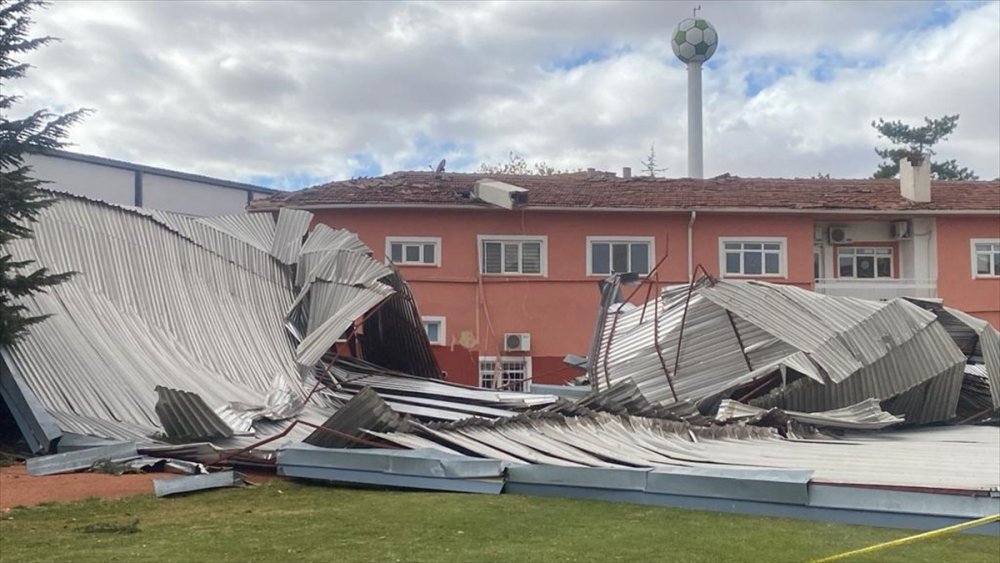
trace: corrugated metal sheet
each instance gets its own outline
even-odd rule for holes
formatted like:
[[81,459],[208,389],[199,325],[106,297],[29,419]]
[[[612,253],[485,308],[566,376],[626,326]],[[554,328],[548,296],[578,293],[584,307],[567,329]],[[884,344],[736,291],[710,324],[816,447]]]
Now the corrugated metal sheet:
[[[769,393],[750,402],[764,408],[778,407],[804,412],[815,412],[841,408],[872,398],[887,400],[924,385],[936,393],[915,392],[896,403],[894,413],[906,415],[908,421],[944,420],[954,416],[961,381],[960,368],[965,358],[933,314],[905,300],[877,302],[821,295],[797,288],[754,281],[699,280],[694,287],[669,287],[657,299],[642,306],[612,305],[598,329],[591,370],[593,384],[602,389],[631,378],[649,402],[666,406],[686,402],[700,405],[704,412],[710,412],[716,400],[742,387],[741,393]],[[776,373],[782,377],[769,384],[767,378]]]
[[279,211],[275,228],[272,232],[272,244],[269,252],[284,264],[294,264],[298,261],[303,242],[313,217],[311,213],[304,211],[284,208]]
[[210,441],[214,439],[228,438],[234,435],[234,430],[229,426],[195,393],[171,389],[158,385],[155,389],[159,399],[154,407],[167,437],[172,442]]
[[[807,440],[782,438],[771,429],[740,426],[701,428],[675,422],[601,415],[562,419],[523,419],[495,422],[488,426],[448,429],[417,428],[415,435],[457,451],[498,459],[515,459],[522,463],[544,463],[553,465],[603,467],[704,467],[796,469],[813,471],[813,482],[989,491],[1000,489],[1000,436],[995,427],[960,426],[848,434],[838,440]],[[412,435],[385,433],[383,438],[404,446],[412,439]]]
[[317,429],[304,440],[305,443],[324,448],[348,448],[357,447],[360,440],[364,440],[364,430],[383,432],[393,432],[407,429],[410,425],[371,389],[367,388],[357,394],[320,426],[333,432]]
[[394,267],[391,273],[380,279],[382,283],[392,288],[396,292],[375,313],[367,318],[364,325],[364,330],[360,336],[361,348],[366,360],[389,369],[424,378],[437,379],[441,378],[441,371],[434,355],[415,300],[398,271]]
[[767,410],[730,400],[723,400],[716,415],[716,420],[720,422],[737,421],[756,423],[768,416],[777,415],[784,419],[789,419],[819,427],[866,430],[876,430],[900,424],[905,420],[883,411],[877,399],[870,399],[841,409],[811,413],[806,413],[789,410],[773,409]]
[[[280,233],[270,215],[236,216],[204,219],[163,212],[139,212],[66,195],[40,213],[32,239],[14,241],[5,247],[18,260],[32,260],[52,271],[78,271],[72,279],[45,292],[22,300],[31,315],[52,315],[7,352],[23,382],[64,431],[145,442],[165,431],[156,410],[157,386],[197,393],[211,411],[222,413],[244,432],[250,424],[269,433],[278,432],[286,425],[268,423],[299,413],[306,390],[299,367],[311,368],[342,333],[394,291],[376,280],[389,271],[369,256],[354,234],[322,228],[309,242],[310,255],[329,267],[299,302],[309,306],[296,313],[313,328],[296,352],[286,326],[295,298],[292,269],[270,254],[272,247],[293,256],[310,214],[293,210],[279,216]],[[328,417],[333,405],[318,396],[302,416],[318,422]]]

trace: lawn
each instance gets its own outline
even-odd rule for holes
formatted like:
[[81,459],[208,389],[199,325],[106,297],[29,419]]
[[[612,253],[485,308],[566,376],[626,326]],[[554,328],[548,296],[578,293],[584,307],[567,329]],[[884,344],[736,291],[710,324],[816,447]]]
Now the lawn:
[[[51,561],[364,561],[804,561],[911,535],[908,531],[590,501],[505,495],[495,496],[365,490],[273,480],[256,487],[210,491],[160,500],[150,495],[108,501],[96,500],[13,509],[0,519],[0,562]],[[855,561],[1000,562],[1000,538],[983,536],[955,535],[884,551]],[[127,529],[138,519],[138,531],[114,533],[115,529]]]

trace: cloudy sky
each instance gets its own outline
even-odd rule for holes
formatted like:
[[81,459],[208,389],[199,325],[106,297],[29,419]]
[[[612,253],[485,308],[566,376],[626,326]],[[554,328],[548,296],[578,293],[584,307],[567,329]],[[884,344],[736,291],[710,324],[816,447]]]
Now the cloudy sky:
[[[479,3],[433,2],[58,2],[36,14],[34,31],[63,39],[26,58],[36,67],[27,78],[9,86],[23,95],[22,112],[44,106],[60,112],[84,106],[97,110],[70,135],[75,151],[282,188],[299,188],[331,180],[428,167],[447,157],[449,171],[470,171],[483,162],[501,161],[512,151],[559,168],[637,169],[653,143],[666,176],[686,176],[686,72],[669,47],[671,32],[698,2],[483,2]],[[879,117],[918,122],[924,117],[961,113],[958,130],[937,152],[991,179],[1000,173],[1000,2],[714,2],[701,0],[702,13],[718,30],[721,45],[704,70],[705,175],[793,177],[829,173],[836,177],[869,177],[879,161],[872,148],[879,142],[870,122]]]

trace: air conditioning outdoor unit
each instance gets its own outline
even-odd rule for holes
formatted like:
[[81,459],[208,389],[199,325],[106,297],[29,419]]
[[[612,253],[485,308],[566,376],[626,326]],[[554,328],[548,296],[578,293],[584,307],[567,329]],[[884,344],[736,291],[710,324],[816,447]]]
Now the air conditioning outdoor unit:
[[849,228],[836,226],[834,227],[830,227],[828,231],[828,239],[831,244],[847,244],[853,241]]
[[903,220],[899,221],[895,221],[891,223],[891,234],[893,239],[898,240],[908,240],[912,238],[912,223],[907,220]]
[[505,333],[504,338],[504,350],[508,352],[526,352],[530,351],[530,333]]

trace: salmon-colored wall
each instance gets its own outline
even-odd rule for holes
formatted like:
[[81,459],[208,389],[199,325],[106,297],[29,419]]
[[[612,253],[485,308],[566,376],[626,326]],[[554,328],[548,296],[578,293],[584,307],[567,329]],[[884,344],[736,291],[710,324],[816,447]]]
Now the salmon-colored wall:
[[[317,211],[315,221],[356,232],[381,261],[385,256],[385,237],[397,236],[441,238],[441,267],[399,266],[410,285],[422,315],[446,317],[446,347],[435,347],[442,369],[448,372],[448,381],[477,384],[477,356],[512,355],[503,353],[503,333],[522,332],[531,333],[532,374],[536,383],[562,382],[579,375],[580,371],[563,368],[562,358],[569,353],[587,356],[599,302],[598,283],[604,276],[587,276],[587,236],[630,236],[654,238],[654,263],[668,255],[658,271],[661,284],[687,282],[687,232],[690,215],[685,213],[625,213],[483,210],[362,209]],[[808,287],[812,286],[813,220],[808,217],[764,217],[698,214],[694,227],[694,264],[703,264],[710,274],[719,275],[719,236],[781,236],[787,238],[787,276],[766,280]],[[547,235],[547,276],[479,276],[477,235]],[[644,288],[632,300],[639,303],[647,296]]]
[[990,322],[995,327],[1000,327],[1000,278],[973,278],[973,269],[971,239],[1000,239],[1000,215],[990,217],[938,217],[936,221],[937,239],[938,273],[937,292],[946,305],[962,310]]

